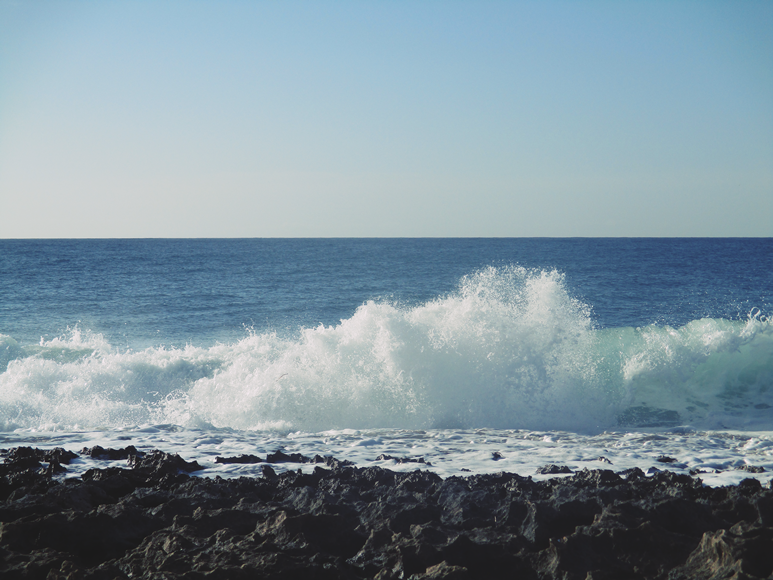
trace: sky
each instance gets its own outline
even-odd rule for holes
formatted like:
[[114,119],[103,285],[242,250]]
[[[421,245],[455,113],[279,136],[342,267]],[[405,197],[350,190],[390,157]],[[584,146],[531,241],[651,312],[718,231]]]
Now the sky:
[[291,237],[773,236],[773,1],[381,1],[293,2],[170,0],[0,0],[0,238]]

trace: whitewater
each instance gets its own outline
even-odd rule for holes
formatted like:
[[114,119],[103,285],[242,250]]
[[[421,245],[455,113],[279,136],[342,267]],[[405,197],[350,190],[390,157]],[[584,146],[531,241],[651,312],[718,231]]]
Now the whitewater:
[[[452,289],[420,302],[392,298],[366,299],[349,315],[335,323],[301,326],[290,332],[254,324],[243,329],[239,338],[205,344],[122,346],[81,323],[32,345],[0,334],[0,445],[58,446],[77,450],[88,446],[154,448],[179,454],[206,467],[201,475],[229,477],[258,474],[260,466],[216,463],[217,457],[270,453],[277,450],[334,456],[362,465],[379,465],[399,470],[430,469],[444,476],[509,471],[540,478],[539,469],[548,464],[581,468],[672,470],[695,474],[711,486],[736,483],[747,476],[769,481],[773,466],[773,323],[759,307],[751,307],[743,318],[703,317],[678,325],[602,326],[594,319],[594,305],[575,296],[565,273],[555,269],[506,264],[477,268],[460,277]],[[75,462],[67,476],[74,477],[93,462]]]

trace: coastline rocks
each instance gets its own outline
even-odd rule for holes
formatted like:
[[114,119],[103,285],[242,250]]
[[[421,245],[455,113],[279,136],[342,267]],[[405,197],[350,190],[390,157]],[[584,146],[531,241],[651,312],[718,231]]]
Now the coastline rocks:
[[89,448],[83,448],[81,452],[81,456],[87,456],[93,459],[108,460],[128,460],[131,456],[143,455],[135,447],[130,445],[125,448],[119,449],[113,449],[111,448],[105,449],[100,446],[96,446]]
[[736,468],[736,469],[749,472],[750,473],[761,473],[765,472],[765,468],[761,466],[757,466],[745,464]]
[[312,458],[307,457],[299,453],[295,453],[287,454],[278,449],[276,452],[268,454],[266,459],[264,460],[257,456],[249,454],[245,454],[234,457],[216,457],[215,463],[224,464],[246,464],[267,463],[271,464],[286,463],[302,463],[324,464],[330,467],[340,467],[354,465],[350,461],[344,460],[339,460],[331,456],[324,456],[316,455]]
[[408,457],[397,457],[385,454],[380,454],[376,459],[376,461],[383,461],[390,460],[394,462],[394,464],[400,464],[413,463],[422,464],[426,466],[430,466],[433,465],[429,462],[425,462],[424,457],[416,457],[412,458]]
[[215,462],[221,464],[252,464],[261,463],[264,461],[262,459],[254,455],[250,454],[244,454],[234,457],[216,457]]
[[41,462],[62,464],[69,454],[19,448],[6,452],[0,468],[0,577],[54,579],[175,578],[198,579],[283,578],[453,580],[476,578],[579,579],[615,578],[680,580],[690,578],[768,578],[773,572],[773,490],[750,478],[735,487],[709,488],[690,476],[661,471],[648,478],[639,468],[619,473],[608,470],[585,470],[540,482],[510,473],[445,478],[427,471],[399,473],[377,467],[355,468],[333,458],[303,459],[316,465],[311,473],[288,471],[278,474],[266,463],[261,468],[263,477],[230,479],[191,477],[202,466],[160,451],[128,455],[128,468],[89,469],[82,478],[58,479]]
[[537,474],[551,474],[549,475],[558,474],[569,474],[573,471],[567,466],[560,466],[553,464],[549,464],[535,470]]
[[129,456],[127,464],[134,469],[149,473],[155,476],[162,475],[173,475],[179,472],[189,472],[199,471],[205,469],[195,461],[191,462],[187,462],[177,454],[173,455],[160,451],[155,450],[147,454],[141,455],[134,454]]

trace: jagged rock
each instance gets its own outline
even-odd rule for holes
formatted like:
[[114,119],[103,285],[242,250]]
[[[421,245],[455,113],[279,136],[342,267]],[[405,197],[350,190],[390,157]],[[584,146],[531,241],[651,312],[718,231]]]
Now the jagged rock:
[[48,467],[43,468],[48,475],[63,473],[67,471],[61,464],[69,464],[71,460],[77,458],[77,454],[60,448],[56,448],[49,450],[45,450],[28,447],[18,447],[6,452],[6,456],[4,462],[6,468],[12,471],[21,471],[36,467],[41,470],[40,462],[48,463]]
[[263,478],[270,480],[274,480],[278,477],[276,473],[273,468],[268,465],[262,465],[261,468]]
[[39,450],[43,452],[43,461],[51,463],[54,462],[61,464],[69,464],[72,459],[75,459],[79,456],[75,453],[61,448],[55,448],[51,450]]
[[431,463],[425,461],[423,457],[414,458],[404,457],[396,457],[389,455],[384,454],[380,454],[376,459],[378,461],[387,460],[391,460],[397,464],[414,463],[424,464],[430,466],[431,466]]
[[444,561],[439,564],[430,567],[422,574],[411,576],[411,580],[468,580],[471,576],[466,568],[459,566],[453,566]]
[[55,461],[59,463],[69,464],[70,460],[77,458],[76,454],[70,451],[65,450],[62,448],[54,448],[49,450],[27,447],[19,447],[9,450],[5,450],[5,463],[17,463],[29,459],[34,459],[38,461],[48,462]]
[[275,451],[277,452],[267,454],[266,463],[311,463],[313,460],[299,453],[295,453],[287,454],[280,450]]
[[180,472],[186,472],[188,473],[205,469],[195,461],[191,462],[187,462],[177,454],[173,455],[160,451],[153,451],[144,455],[130,455],[127,464],[137,470],[149,472],[155,475],[168,474],[176,474]]
[[24,470],[32,467],[39,468],[44,454],[40,450],[29,447],[19,447],[10,450],[4,460],[4,462],[8,468],[15,471]]
[[47,467],[43,469],[43,472],[50,477],[61,474],[66,473],[67,469],[62,466],[58,461],[53,460],[49,462]]
[[158,451],[130,460],[131,468],[89,469],[81,479],[52,479],[49,468],[62,462],[40,450],[18,448],[6,453],[0,472],[0,578],[90,579],[159,578],[323,578],[327,579],[398,578],[418,580],[478,578],[575,579],[609,579],[768,578],[773,572],[773,490],[750,478],[733,487],[709,488],[690,476],[663,471],[647,478],[639,468],[622,472],[586,469],[564,477],[538,481],[508,473],[442,478],[428,471],[398,473],[377,467],[355,468],[333,458],[302,459],[317,464],[312,474],[293,470],[278,474],[267,463],[261,466],[263,477],[230,479],[190,477],[198,464]]
[[348,460],[340,460],[332,456],[324,456],[316,455],[311,462],[317,464],[322,463],[332,468],[338,468],[352,466],[355,464]]
[[567,466],[558,466],[553,464],[549,464],[544,466],[537,469],[536,474],[559,474],[572,473],[572,470]]
[[767,579],[773,574],[773,530],[745,522],[740,522],[727,529],[704,533],[698,546],[689,557],[686,563],[672,572],[670,578],[674,580],[702,578],[712,579],[729,578]]
[[765,472],[765,468],[761,466],[757,466],[745,464],[736,468],[740,470],[746,471],[750,473],[761,473]]
[[215,463],[224,464],[252,464],[261,463],[264,461],[257,456],[249,454],[243,454],[236,457],[216,457]]
[[82,448],[81,455],[87,456],[93,459],[106,460],[111,460],[115,461],[120,460],[128,460],[132,457],[143,456],[144,454],[138,451],[134,446],[130,445],[125,448],[119,449],[114,449],[110,448],[106,449],[100,446],[94,446],[90,448]]

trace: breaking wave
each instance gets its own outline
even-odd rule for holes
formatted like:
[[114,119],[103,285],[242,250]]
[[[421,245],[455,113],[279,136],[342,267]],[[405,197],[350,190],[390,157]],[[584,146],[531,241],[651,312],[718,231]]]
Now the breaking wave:
[[155,348],[139,351],[115,349],[100,335],[74,329],[67,335],[32,347],[19,345],[12,337],[0,335],[0,429],[72,430],[103,429],[162,423],[220,428],[318,431],[341,428],[517,428],[592,432],[630,426],[760,429],[773,429],[773,324],[756,310],[744,321],[705,318],[678,328],[656,326],[599,329],[593,324],[591,308],[569,295],[562,273],[513,267],[491,267],[462,278],[456,291],[418,306],[368,301],[338,325],[303,329],[291,339],[271,332],[252,332],[237,342],[209,347]]

